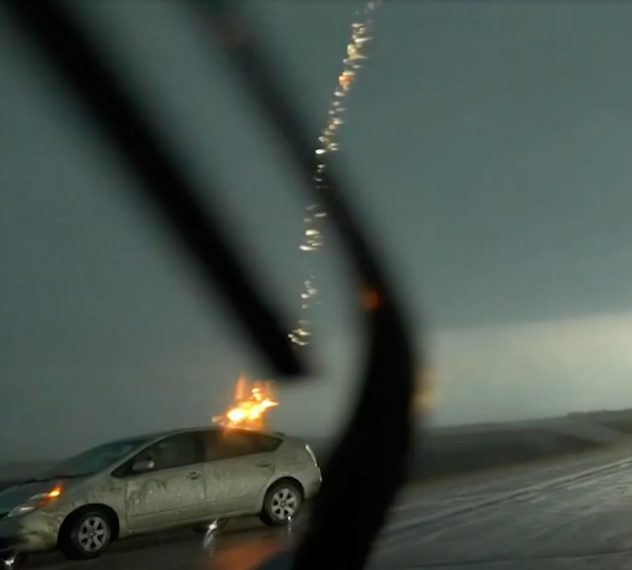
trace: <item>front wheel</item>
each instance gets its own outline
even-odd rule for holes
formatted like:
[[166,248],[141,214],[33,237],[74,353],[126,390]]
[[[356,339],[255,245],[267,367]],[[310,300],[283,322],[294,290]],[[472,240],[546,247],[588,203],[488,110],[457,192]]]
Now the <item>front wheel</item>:
[[303,498],[303,494],[298,484],[291,481],[281,481],[271,486],[266,494],[260,518],[267,526],[285,526],[292,522],[299,514],[302,506]]
[[112,535],[112,527],[107,513],[98,508],[78,512],[74,515],[64,524],[60,532],[59,543],[59,548],[68,559],[83,560],[96,558],[102,555],[110,543]]

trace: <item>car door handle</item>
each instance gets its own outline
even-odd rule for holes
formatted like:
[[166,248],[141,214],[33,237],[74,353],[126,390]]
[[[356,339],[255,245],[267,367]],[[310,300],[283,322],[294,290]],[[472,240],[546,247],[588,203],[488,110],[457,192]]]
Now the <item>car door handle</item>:
[[200,473],[198,472],[192,472],[187,475],[187,477],[188,479],[195,480],[199,479],[200,475]]
[[267,467],[271,466],[271,462],[267,460],[262,460],[255,464],[259,467]]

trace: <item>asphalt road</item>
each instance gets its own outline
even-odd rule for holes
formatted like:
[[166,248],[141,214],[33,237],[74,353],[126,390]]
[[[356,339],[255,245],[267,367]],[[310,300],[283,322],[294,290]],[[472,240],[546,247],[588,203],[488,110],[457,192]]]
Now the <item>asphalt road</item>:
[[374,568],[397,570],[430,569],[473,570],[526,570],[536,567],[543,570],[582,569],[606,570],[632,568],[632,449],[624,448],[617,451],[585,458],[557,467],[515,472],[507,478],[458,484],[435,490],[434,496],[421,492],[402,503],[400,515],[395,515],[390,531],[380,543],[373,564]]
[[[525,570],[536,566],[545,570],[558,570],[570,568],[608,570],[632,567],[632,447],[609,451],[531,468],[515,468],[475,477],[461,477],[438,483],[413,486],[404,491],[376,548],[371,565],[375,570],[455,569]],[[31,558],[24,568],[100,570],[152,569],[157,570],[188,569],[227,570],[248,570],[300,536],[300,523],[289,532],[267,529],[255,520],[245,520],[233,524],[204,548],[203,537],[187,530],[156,536],[127,540],[113,546],[109,553],[97,561],[69,563],[55,553]]]

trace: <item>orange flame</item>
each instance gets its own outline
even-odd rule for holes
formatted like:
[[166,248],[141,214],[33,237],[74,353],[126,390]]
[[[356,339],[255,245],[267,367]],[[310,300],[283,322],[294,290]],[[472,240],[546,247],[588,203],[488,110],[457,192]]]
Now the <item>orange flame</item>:
[[274,400],[272,391],[271,382],[266,382],[256,381],[251,384],[245,376],[241,375],[238,379],[236,384],[234,396],[234,402],[223,415],[214,417],[213,421],[229,427],[244,427],[250,429],[263,429],[265,426],[265,414],[269,409],[278,405],[278,402]]

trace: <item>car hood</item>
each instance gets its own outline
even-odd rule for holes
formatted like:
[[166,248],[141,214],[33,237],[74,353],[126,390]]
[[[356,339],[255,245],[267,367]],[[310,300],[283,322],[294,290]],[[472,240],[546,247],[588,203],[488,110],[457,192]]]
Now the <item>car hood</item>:
[[34,495],[50,491],[55,485],[62,484],[66,487],[77,484],[81,479],[77,478],[73,479],[53,478],[50,479],[27,482],[15,485],[0,492],[0,518],[1,518],[16,507],[28,501]]

